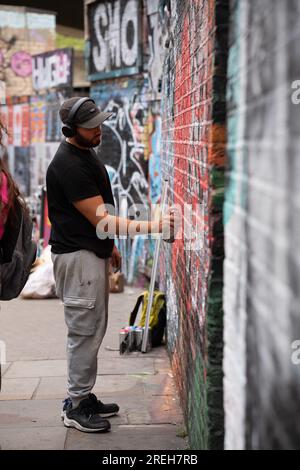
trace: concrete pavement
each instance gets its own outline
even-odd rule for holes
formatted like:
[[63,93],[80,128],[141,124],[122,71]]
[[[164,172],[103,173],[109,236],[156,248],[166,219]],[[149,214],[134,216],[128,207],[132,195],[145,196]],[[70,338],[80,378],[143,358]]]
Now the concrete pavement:
[[73,429],[66,429],[60,420],[61,402],[65,396],[66,376],[66,362],[65,355],[66,329],[63,316],[63,307],[59,299],[39,300],[16,300],[1,303],[0,322],[0,340],[5,343],[7,364],[3,367],[2,389],[0,395],[0,445],[2,449],[69,449],[92,450],[178,450],[187,448],[183,420],[179,405],[167,354],[164,347],[156,348],[146,354],[136,352],[121,357],[118,352],[118,334],[121,327],[127,324],[129,315],[135,303],[139,290],[127,287],[124,294],[110,294],[109,321],[108,330],[99,354],[99,367],[97,380],[94,391],[103,401],[116,401],[120,406],[119,416],[110,419],[112,430],[105,434],[85,434]]

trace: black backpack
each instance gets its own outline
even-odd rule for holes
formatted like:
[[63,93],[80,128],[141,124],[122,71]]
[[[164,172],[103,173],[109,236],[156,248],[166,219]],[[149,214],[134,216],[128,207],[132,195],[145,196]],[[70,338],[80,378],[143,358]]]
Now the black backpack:
[[10,214],[6,223],[6,227],[4,235],[0,242],[0,300],[9,300],[18,297],[26,283],[29,276],[32,265],[35,260],[37,248],[35,243],[32,240],[32,228],[33,226],[31,218],[27,211],[17,199],[15,206],[14,214]]

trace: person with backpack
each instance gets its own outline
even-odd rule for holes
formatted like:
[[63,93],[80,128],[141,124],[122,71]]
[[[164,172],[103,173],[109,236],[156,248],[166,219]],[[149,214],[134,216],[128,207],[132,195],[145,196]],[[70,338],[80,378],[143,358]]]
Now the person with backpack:
[[[32,222],[28,213],[25,202],[4,161],[4,158],[7,153],[3,143],[3,138],[6,130],[0,120],[0,149],[1,153],[0,162],[0,300],[10,300],[17,297],[23,288],[29,276],[31,267],[36,257],[36,246],[32,239]],[[1,362],[0,364],[0,389],[1,387]]]
[[3,144],[3,136],[6,131],[3,125],[0,120],[0,183],[0,240],[2,239],[4,234],[7,218],[9,211],[14,204],[14,200],[18,195],[18,190],[12,178],[9,173],[6,165],[4,161],[4,157],[6,153],[6,150]]
[[158,222],[143,221],[139,222],[115,216],[108,211],[106,207],[114,208],[114,201],[111,185],[107,171],[100,158],[93,149],[101,144],[101,124],[113,114],[100,111],[92,99],[73,97],[63,103],[59,112],[62,123],[62,131],[65,137],[48,168],[46,178],[49,218],[52,226],[50,240],[57,294],[64,304],[65,319],[68,329],[67,350],[68,383],[67,388],[68,398],[65,399],[62,412],[62,418],[65,426],[72,427],[84,432],[102,432],[110,430],[110,422],[104,418],[117,414],[120,408],[116,403],[104,404],[92,393],[97,374],[97,355],[107,328],[109,284],[108,277],[109,259],[117,270],[121,265],[121,258],[114,242],[114,235],[135,233],[139,234],[160,233],[174,227],[176,215],[168,213]]
[[[24,200],[3,159],[4,158],[0,158],[0,300],[10,300],[19,296],[29,276],[32,265],[36,257],[36,244],[32,240],[32,221]],[[0,147],[3,152],[3,137],[6,130],[0,121]]]

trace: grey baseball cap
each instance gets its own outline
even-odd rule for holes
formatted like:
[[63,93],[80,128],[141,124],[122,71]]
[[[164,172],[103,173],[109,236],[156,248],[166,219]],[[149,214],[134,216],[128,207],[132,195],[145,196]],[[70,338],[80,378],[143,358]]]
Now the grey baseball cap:
[[[91,101],[85,101],[80,107],[76,113],[72,124],[82,128],[91,129],[97,127],[114,114],[109,112],[104,112]],[[72,108],[76,102],[83,97],[74,97],[64,101],[60,108],[59,113],[61,121],[65,124],[68,122],[69,114]]]

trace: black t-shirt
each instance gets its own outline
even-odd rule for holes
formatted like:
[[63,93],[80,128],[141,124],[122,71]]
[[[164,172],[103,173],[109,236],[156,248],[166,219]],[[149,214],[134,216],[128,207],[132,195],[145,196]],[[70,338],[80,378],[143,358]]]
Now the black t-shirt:
[[114,206],[114,201],[108,174],[102,162],[93,150],[83,150],[66,142],[62,142],[48,168],[46,178],[49,218],[52,225],[49,243],[52,245],[52,252],[58,254],[67,253],[85,249],[93,252],[100,258],[110,258],[114,244],[114,240],[110,238],[102,240],[97,237],[96,229],[72,204],[77,201],[101,195],[105,203]]

